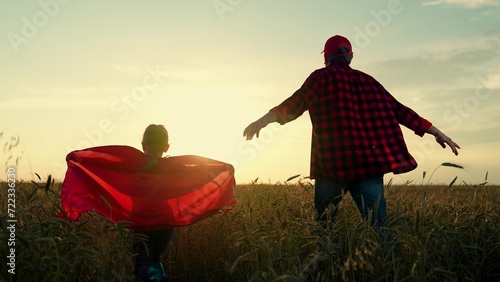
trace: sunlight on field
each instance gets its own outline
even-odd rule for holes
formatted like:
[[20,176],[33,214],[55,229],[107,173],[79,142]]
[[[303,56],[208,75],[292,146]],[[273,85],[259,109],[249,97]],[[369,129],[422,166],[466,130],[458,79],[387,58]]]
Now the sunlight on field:
[[[377,279],[396,281],[493,281],[500,273],[498,262],[500,258],[500,213],[500,188],[496,186],[429,186],[425,185],[385,186],[389,214],[384,232],[394,239],[389,246],[360,218],[349,195],[341,204],[338,220],[329,233],[314,222],[313,187],[306,179],[294,179],[293,183],[270,185],[241,185],[237,187],[237,206],[226,214],[221,213],[190,226],[178,229],[162,261],[173,281],[300,281],[305,277],[311,277],[315,281],[373,281]],[[18,281],[89,281],[99,279],[106,281],[133,281],[131,245],[131,233],[124,227],[112,223],[91,212],[72,224],[55,216],[60,206],[59,195],[60,183],[18,183],[15,191],[17,223],[16,228],[15,262]],[[7,210],[1,209],[0,214],[2,219],[1,238],[8,238]],[[7,183],[1,183],[0,203],[7,203]],[[2,258],[9,256],[9,247],[3,243],[0,247]],[[15,280],[2,266],[2,276],[5,281]],[[318,241],[340,244],[334,248],[318,245]]]

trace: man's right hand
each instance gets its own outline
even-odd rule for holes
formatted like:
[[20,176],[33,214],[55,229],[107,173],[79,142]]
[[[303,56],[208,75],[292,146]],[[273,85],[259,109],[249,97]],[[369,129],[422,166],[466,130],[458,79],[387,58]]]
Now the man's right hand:
[[246,127],[243,133],[243,136],[248,140],[252,140],[255,134],[258,139],[260,130],[269,124],[269,123],[274,122],[277,120],[277,114],[271,111]]

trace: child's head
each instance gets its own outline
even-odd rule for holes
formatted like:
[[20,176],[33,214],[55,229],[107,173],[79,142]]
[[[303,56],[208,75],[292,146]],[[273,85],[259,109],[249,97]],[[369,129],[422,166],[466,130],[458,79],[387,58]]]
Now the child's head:
[[161,125],[150,124],[145,130],[143,135],[142,144],[143,149],[144,153],[150,156],[161,157],[169,148],[169,142],[168,133],[165,127]]

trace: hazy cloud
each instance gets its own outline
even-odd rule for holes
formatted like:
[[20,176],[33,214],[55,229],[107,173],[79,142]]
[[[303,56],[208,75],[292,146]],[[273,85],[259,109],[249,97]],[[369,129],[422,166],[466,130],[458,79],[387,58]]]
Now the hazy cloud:
[[381,82],[387,82],[390,92],[394,91],[394,95],[403,101],[413,101],[407,106],[414,107],[425,117],[437,123],[440,128],[447,132],[457,132],[460,138],[467,136],[467,140],[474,138],[468,134],[481,133],[480,140],[485,143],[498,141],[500,137],[497,133],[500,126],[500,115],[497,108],[500,103],[500,40],[498,40],[498,32],[494,32],[486,36],[457,41],[441,42],[420,46],[400,57],[380,62],[372,66]]
[[393,82],[393,86],[399,87],[402,89],[425,88],[438,89],[476,88],[479,83],[484,83],[482,87],[497,88],[499,84],[500,74],[500,41],[497,33],[493,33],[479,38],[465,39],[458,42],[454,41],[449,43],[443,42],[437,43],[433,45],[422,46],[410,51],[403,57],[390,59],[385,61],[379,62],[372,66],[383,79]]
[[422,6],[431,6],[448,4],[449,5],[455,5],[462,6],[468,8],[474,8],[484,6],[498,6],[500,5],[500,1],[496,0],[438,0],[434,1],[427,1],[422,3]]
[[94,109],[97,107],[101,107],[105,105],[102,101],[98,101],[87,99],[64,98],[60,96],[54,96],[50,97],[41,97],[23,98],[5,101],[0,104],[0,110],[12,110],[51,109]]

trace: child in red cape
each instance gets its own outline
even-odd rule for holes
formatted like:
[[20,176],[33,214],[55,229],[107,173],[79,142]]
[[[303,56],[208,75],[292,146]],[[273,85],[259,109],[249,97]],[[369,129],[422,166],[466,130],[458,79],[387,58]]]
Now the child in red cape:
[[136,233],[142,234],[146,240],[134,241],[133,248],[136,256],[133,273],[145,281],[167,281],[160,258],[172,236],[174,227],[186,226],[213,215],[225,207],[227,211],[237,203],[234,196],[235,181],[234,176],[234,168],[229,164],[214,160],[197,156],[180,156],[161,158],[169,148],[168,133],[164,126],[151,124],[145,130],[142,141],[143,153],[136,149],[128,146],[102,146],[71,152],[67,157],[68,166],[61,192],[61,203],[63,212],[59,216],[76,221],[83,212],[93,211],[117,223],[125,223]]
[[[145,281],[168,281],[162,264],[160,258],[161,255],[167,247],[172,237],[174,230],[173,228],[167,228],[158,230],[146,232],[139,232],[147,237],[147,241],[143,242],[134,239],[133,249],[136,254],[134,267],[134,271],[137,276]],[[163,154],[167,152],[169,148],[168,133],[163,125],[156,125],[152,124],[147,127],[143,135],[142,146],[144,153],[150,157],[150,161],[145,168],[150,169],[158,169],[158,158],[161,158]],[[135,205],[134,208],[140,211],[142,207]],[[148,203],[142,202],[147,205]]]

